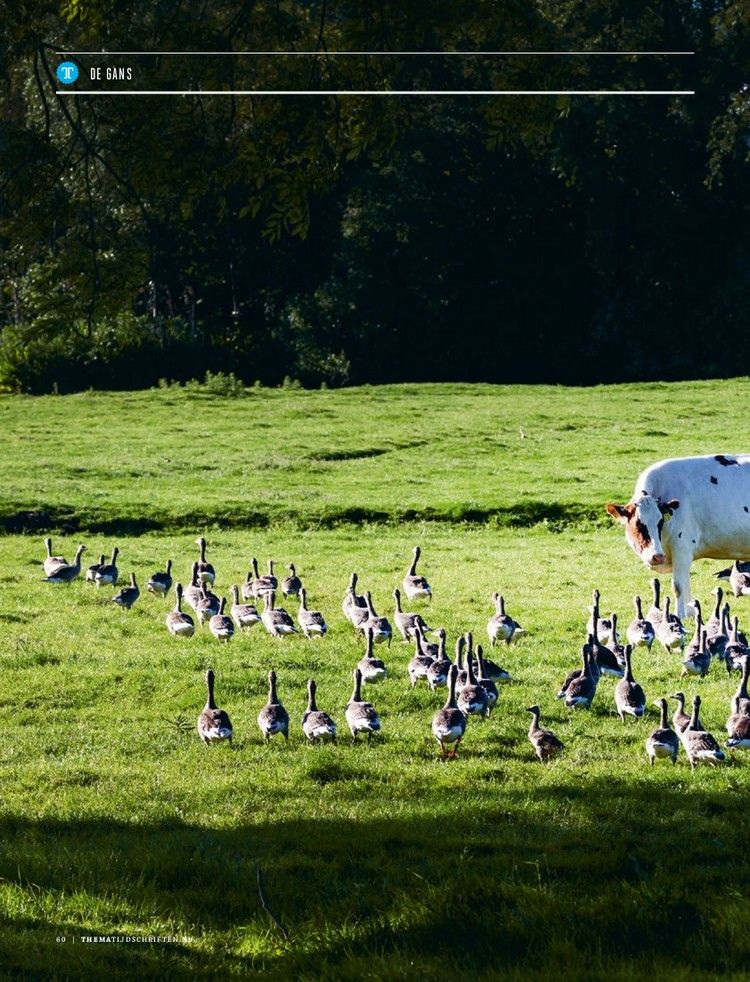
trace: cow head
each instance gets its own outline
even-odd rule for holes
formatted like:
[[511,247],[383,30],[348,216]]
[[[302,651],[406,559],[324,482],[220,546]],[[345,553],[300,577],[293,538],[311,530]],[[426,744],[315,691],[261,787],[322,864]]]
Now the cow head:
[[610,503],[606,506],[608,513],[625,527],[626,538],[635,552],[648,567],[656,571],[669,572],[671,568],[663,547],[661,536],[665,518],[672,515],[679,506],[679,500],[671,500],[665,503],[644,492],[638,500],[622,506]]

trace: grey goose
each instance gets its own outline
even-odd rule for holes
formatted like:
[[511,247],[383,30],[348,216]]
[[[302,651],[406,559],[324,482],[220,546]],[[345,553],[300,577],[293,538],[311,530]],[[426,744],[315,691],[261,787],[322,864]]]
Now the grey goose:
[[205,582],[200,587],[201,593],[200,597],[195,601],[194,609],[201,625],[202,626],[220,611],[220,600],[218,596],[209,590]]
[[374,648],[373,633],[370,627],[365,630],[366,642],[366,650],[358,665],[363,681],[368,684],[374,684],[384,680],[387,676],[387,669],[383,660],[374,656]]
[[431,601],[432,597],[432,590],[427,580],[424,576],[418,575],[416,571],[417,565],[421,555],[421,550],[419,546],[415,546],[413,550],[413,557],[402,584],[406,595],[409,600],[422,599],[426,598]]
[[[678,704],[672,716],[673,725],[678,734],[685,730],[690,723],[691,718],[689,714],[685,712],[685,696],[683,692],[679,691],[670,695],[669,698],[675,700]],[[698,728],[703,729],[702,723],[698,719]]]
[[289,571],[289,575],[283,579],[281,586],[282,595],[286,597],[299,595],[302,588],[302,582],[297,575],[294,562],[287,565]]
[[446,652],[446,633],[444,628],[440,628],[437,633],[438,639],[438,652],[429,667],[427,673],[427,684],[433,691],[437,688],[446,686],[448,682],[448,675],[452,663]]
[[361,671],[357,668],[353,672],[354,686],[351,698],[345,709],[345,717],[352,736],[352,742],[356,744],[359,733],[366,733],[369,743],[373,733],[379,732],[381,728],[380,719],[373,705],[369,702],[362,699],[361,691],[362,679]]
[[467,680],[458,697],[458,708],[462,710],[467,717],[473,715],[480,716],[484,719],[488,718],[490,711],[489,699],[486,690],[478,681],[475,674],[472,660],[467,651],[466,664]]
[[363,595],[359,595],[355,592],[358,580],[358,574],[353,572],[350,578],[350,582],[342,602],[342,610],[346,617],[351,620],[349,612],[351,607],[366,608],[366,601]]
[[[432,733],[439,745],[443,759],[449,758],[455,759],[458,748],[465,733],[466,725],[466,716],[458,707],[456,696],[457,665],[451,665],[448,674],[448,697],[443,707],[434,714],[431,726]],[[446,751],[448,746],[452,747],[450,752]]]
[[626,631],[626,637],[628,641],[635,648],[643,646],[650,650],[656,636],[654,627],[650,621],[644,617],[642,609],[642,602],[640,596],[634,596],[634,603],[636,616],[630,623]]
[[679,748],[679,738],[673,729],[669,726],[667,712],[667,702],[665,698],[660,698],[653,703],[660,709],[660,720],[659,727],[650,734],[646,741],[646,752],[653,767],[656,759],[671,759],[673,764],[676,764]]
[[140,596],[140,591],[136,581],[136,576],[135,572],[131,572],[129,585],[120,589],[117,594],[112,597],[111,602],[125,609],[131,609]]
[[43,569],[46,576],[52,575],[58,567],[70,565],[64,556],[52,556],[52,539],[48,537],[44,539],[46,551],[46,556],[43,562]]
[[476,664],[476,674],[477,682],[485,691],[488,703],[488,715],[496,705],[499,697],[499,694],[496,683],[486,673],[482,646],[477,643],[475,656]]
[[268,676],[269,689],[267,703],[261,710],[258,717],[258,724],[265,741],[269,742],[272,736],[281,733],[288,742],[289,720],[287,711],[278,699],[277,690],[277,677],[275,671],[271,670]]
[[97,562],[90,565],[87,569],[85,578],[87,582],[94,583],[96,582],[96,575],[97,573],[105,563],[106,559],[105,554],[100,554]]
[[117,564],[117,560],[119,553],[119,548],[115,546],[112,551],[110,562],[101,565],[95,576],[95,581],[98,586],[116,586],[119,575],[119,570]]
[[227,741],[231,750],[233,731],[231,721],[226,711],[217,707],[214,695],[214,686],[215,678],[213,670],[209,668],[205,676],[207,688],[207,701],[204,709],[198,719],[197,726],[198,734],[206,745]]
[[215,571],[213,565],[206,560],[206,539],[202,536],[195,540],[199,548],[199,557],[197,570],[200,583],[204,585],[213,586],[215,579]]
[[686,654],[682,662],[681,678],[689,675],[705,677],[709,670],[711,662],[711,655],[707,648],[706,641],[706,633],[705,629],[701,624],[698,649]]
[[368,591],[365,595],[368,615],[363,628],[371,628],[373,632],[373,639],[375,644],[387,643],[390,648],[392,634],[392,630],[389,620],[384,616],[379,616],[376,612],[373,605],[371,593]]
[[147,592],[164,597],[169,593],[172,586],[173,579],[171,573],[172,563],[171,559],[167,561],[165,570],[153,573],[147,582]]
[[315,744],[321,742],[336,742],[336,725],[332,718],[329,714],[318,709],[316,699],[317,686],[314,679],[310,679],[307,684],[308,698],[307,707],[302,717],[302,729],[305,736],[310,743]]
[[506,611],[504,596],[496,592],[491,596],[495,607],[495,613],[488,622],[487,627],[488,636],[493,647],[498,642],[504,641],[506,644],[510,644],[518,639],[525,631]]
[[586,644],[582,648],[583,670],[570,681],[565,690],[564,697],[567,708],[572,709],[590,708],[597,691],[597,680],[592,672],[592,664],[593,658],[590,645]]
[[542,728],[540,724],[540,708],[537,704],[526,708],[528,712],[532,714],[532,718],[528,732],[528,738],[540,762],[544,764],[564,749],[564,745],[553,732]]
[[52,573],[45,578],[46,582],[57,584],[70,583],[80,575],[81,569],[81,558],[83,553],[86,549],[86,545],[79,545],[76,551],[73,563],[63,565],[59,565],[53,569]]
[[636,718],[642,717],[645,711],[646,699],[644,692],[640,684],[634,680],[632,669],[632,646],[627,645],[625,649],[625,675],[616,685],[614,693],[616,708],[622,722],[624,723],[626,715],[630,715]]
[[426,632],[430,630],[419,613],[408,612],[404,612],[402,608],[400,591],[396,588],[393,592],[393,596],[395,604],[394,618],[394,622],[401,635],[404,642],[414,641],[414,633],[417,626],[421,626],[423,631]]
[[414,636],[415,644],[415,652],[408,664],[407,669],[409,676],[411,687],[414,688],[421,679],[428,683],[429,670],[435,660],[433,655],[425,649],[424,640],[421,629],[417,628]]
[[230,614],[234,622],[238,629],[250,628],[261,620],[260,615],[257,609],[254,605],[247,603],[240,603],[239,596],[239,590],[236,584],[231,587],[233,602],[230,608]]
[[221,597],[219,611],[211,616],[209,620],[209,630],[220,642],[227,642],[232,639],[235,629],[234,622],[230,616],[225,615],[226,597]]
[[713,735],[701,728],[699,721],[699,714],[701,702],[700,696],[696,695],[693,700],[693,708],[689,725],[679,734],[692,769],[694,770],[699,763],[716,765],[724,761],[725,755]]
[[323,637],[327,633],[328,628],[322,613],[317,610],[312,610],[307,607],[307,594],[305,589],[301,587],[299,591],[300,602],[297,617],[298,623],[306,638],[315,637]]
[[194,635],[195,631],[195,625],[191,616],[183,611],[181,607],[183,594],[183,589],[181,584],[177,583],[175,587],[175,593],[176,599],[174,609],[167,614],[165,623],[171,635],[178,637],[189,637]]
[[278,638],[299,632],[285,608],[275,608],[275,591],[271,591],[263,594],[265,602],[265,607],[261,614],[261,620],[270,636]]

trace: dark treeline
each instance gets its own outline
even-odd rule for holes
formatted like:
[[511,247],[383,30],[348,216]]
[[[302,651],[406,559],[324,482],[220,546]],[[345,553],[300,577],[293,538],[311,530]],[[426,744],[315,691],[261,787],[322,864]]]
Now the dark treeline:
[[[410,380],[556,381],[570,383],[750,373],[750,217],[748,210],[750,127],[750,8],[744,0],[549,0],[418,2],[183,2],[147,5],[131,0],[30,0],[15,4],[0,26],[3,104],[0,137],[0,386],[26,391],[142,386],[230,371],[249,383],[278,384],[286,375],[309,385]],[[694,97],[277,97],[263,96],[114,98],[55,95],[54,72],[60,50],[314,50],[316,58],[124,59],[155,86],[216,88],[319,88],[696,89]],[[326,51],[696,50],[695,58],[337,58]]]

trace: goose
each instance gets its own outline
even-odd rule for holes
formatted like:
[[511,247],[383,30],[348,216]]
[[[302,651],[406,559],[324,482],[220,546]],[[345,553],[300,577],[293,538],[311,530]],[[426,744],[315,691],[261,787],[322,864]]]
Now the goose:
[[342,612],[350,619],[349,611],[351,606],[362,608],[366,608],[366,601],[364,595],[357,595],[356,590],[358,579],[357,572],[352,572],[350,579],[350,583],[342,602]]
[[147,582],[147,588],[148,592],[165,597],[171,588],[172,584],[171,567],[172,569],[172,560],[167,560],[165,571],[154,572]]
[[693,771],[700,762],[715,765],[723,761],[726,757],[712,734],[700,728],[699,716],[701,697],[697,694],[693,700],[693,709],[688,727],[682,731],[680,736]]
[[198,602],[203,596],[203,587],[198,582],[198,562],[193,562],[191,569],[191,577],[189,585],[184,589],[184,596],[187,603],[195,610]]
[[364,607],[355,602],[357,598],[354,592],[354,588],[350,586],[348,591],[350,598],[350,604],[344,611],[348,619],[357,632],[364,631],[365,627],[370,615],[366,600]]
[[[669,698],[677,701],[678,705],[672,716],[672,721],[675,729],[679,734],[686,729],[690,722],[691,716],[685,712],[685,696],[683,692],[679,691],[670,695]],[[702,723],[698,719],[698,728],[703,730]]]
[[671,759],[674,766],[677,759],[679,748],[679,739],[676,733],[668,724],[667,709],[667,702],[665,698],[660,698],[653,703],[660,709],[660,726],[650,734],[646,741],[646,751],[652,767],[656,759]]
[[512,681],[512,677],[508,671],[496,662],[488,658],[483,655],[483,662],[485,677],[495,682],[508,682]]
[[365,632],[366,638],[366,651],[358,664],[358,668],[361,674],[363,682],[370,684],[374,684],[384,680],[387,676],[387,671],[385,663],[382,659],[374,657],[373,651],[374,649],[372,629],[368,628]]
[[46,582],[57,584],[70,583],[79,576],[81,569],[81,559],[83,552],[87,550],[85,545],[79,545],[76,551],[73,563],[62,565],[55,567],[51,574],[44,578]]
[[395,603],[394,622],[402,636],[404,642],[413,641],[415,628],[418,624],[424,632],[431,630],[426,625],[420,614],[403,612],[401,602],[401,595],[399,589],[393,590],[393,596]]
[[727,644],[725,648],[725,664],[727,671],[730,675],[733,670],[741,668],[741,658],[749,653],[749,649],[740,639],[738,616],[734,616],[732,624],[732,627]]
[[273,735],[281,733],[288,742],[289,719],[288,713],[277,697],[277,677],[275,671],[271,670],[268,675],[269,691],[267,704],[261,710],[258,717],[258,725],[266,742],[269,742]]
[[589,644],[582,646],[583,669],[581,673],[571,680],[564,693],[566,707],[570,709],[590,708],[597,690],[597,682],[592,674],[592,663],[593,657]]
[[293,622],[291,617],[285,609],[275,607],[275,593],[273,590],[264,595],[265,608],[261,614],[261,619],[269,634],[274,637],[280,637],[296,633],[299,633]]
[[111,602],[120,606],[125,609],[131,609],[138,599],[140,595],[140,591],[137,584],[135,571],[130,573],[130,584],[120,589],[116,595],[112,597]]
[[208,693],[206,705],[198,719],[197,726],[199,737],[208,745],[216,742],[227,741],[231,750],[233,731],[231,722],[227,713],[222,709],[217,708],[214,696],[214,685],[215,677],[212,669],[208,669],[205,676]]
[[166,619],[166,625],[169,631],[173,636],[180,637],[190,637],[194,635],[195,631],[195,625],[192,617],[188,614],[183,612],[181,608],[183,593],[183,589],[181,584],[177,583],[175,587],[176,602],[174,609],[167,614]]
[[618,622],[618,616],[614,611],[611,615],[610,624],[609,649],[615,657],[618,666],[624,666],[625,662],[625,646],[621,643],[619,639],[617,626]]
[[733,702],[734,712],[743,714],[750,715],[750,697],[748,697],[747,685],[750,674],[750,657],[747,653],[741,656],[741,679],[734,697]]
[[206,541],[204,537],[200,537],[194,541],[199,547],[198,575],[201,583],[212,587],[215,581],[215,571],[213,565],[206,561]]
[[472,659],[467,652],[466,664],[467,680],[458,697],[458,706],[466,716],[475,715],[480,716],[485,719],[489,717],[490,709],[488,694],[484,687],[478,683],[474,670]]
[[421,550],[419,546],[415,546],[413,550],[413,558],[408,570],[404,578],[403,583],[404,592],[409,600],[421,599],[426,598],[431,602],[432,596],[432,590],[428,582],[425,577],[416,574],[416,568],[421,554]]
[[371,740],[372,734],[380,731],[381,727],[380,719],[373,705],[369,702],[363,700],[361,695],[362,673],[358,667],[353,674],[354,686],[351,698],[345,709],[345,717],[352,736],[352,743],[356,743],[359,733],[367,733],[368,744]]
[[433,655],[425,650],[423,635],[420,628],[415,631],[415,653],[409,662],[407,668],[411,684],[411,688],[414,688],[419,680],[424,679],[429,685],[429,670],[435,659]]
[[735,561],[735,563],[731,566],[716,572],[713,574],[715,578],[721,579],[730,580],[733,567],[736,565],[740,573],[750,573],[750,561]]
[[[593,639],[593,635],[589,634],[586,645],[582,647],[582,666],[573,670],[565,677],[555,698],[558,699],[564,699],[569,687],[574,680],[581,677],[585,673],[587,662],[587,655],[592,651]],[[598,683],[601,674],[596,658],[590,659],[590,672],[596,683]]]
[[268,561],[268,573],[262,578],[274,592],[278,587],[278,581],[274,573],[274,560],[270,559]]
[[448,682],[448,675],[452,663],[446,653],[446,633],[444,629],[440,628],[437,633],[438,637],[438,653],[429,667],[427,673],[427,683],[431,690],[446,686]]
[[526,711],[532,714],[532,719],[528,733],[528,737],[540,762],[545,763],[551,759],[557,754],[564,749],[564,745],[552,731],[543,729],[540,725],[540,709],[539,705],[528,706]]
[[704,625],[701,602],[696,598],[693,602],[695,612],[695,632],[692,639],[684,649],[682,654],[686,657],[691,656],[700,650],[705,626]]
[[686,639],[686,633],[681,621],[677,615],[670,613],[670,599],[668,596],[665,601],[664,615],[657,629],[657,636],[664,648],[668,651],[672,651],[684,648]]
[[327,633],[328,628],[321,612],[316,610],[312,610],[308,609],[306,601],[306,590],[302,587],[299,592],[300,602],[297,617],[298,622],[305,636],[309,638],[313,636],[322,637]]
[[64,556],[52,556],[52,539],[48,537],[44,541],[47,555],[43,562],[43,568],[45,575],[49,577],[55,572],[58,567],[70,565]]
[[97,573],[105,563],[107,557],[103,554],[100,554],[98,561],[87,568],[86,575],[86,581],[92,583],[96,583],[96,575]]
[[302,587],[302,583],[296,572],[295,564],[291,563],[287,567],[290,575],[284,578],[281,585],[282,593],[284,597],[294,596],[298,596]]
[[[440,746],[442,758],[456,759],[457,751],[465,732],[467,720],[466,715],[458,707],[456,695],[457,666],[451,664],[448,674],[448,697],[443,707],[436,712],[433,717],[431,727],[433,735]],[[446,745],[452,745],[451,752],[447,752]]]
[[593,625],[595,620],[598,620],[598,633],[603,643],[610,641],[612,623],[611,625],[611,620],[601,618],[600,613],[600,592],[594,588],[592,596],[592,603],[589,607],[590,615],[589,621],[587,625],[587,633],[593,633]]
[[640,684],[635,681],[632,672],[632,648],[629,644],[625,649],[625,676],[617,683],[614,694],[615,702],[620,719],[624,724],[626,715],[630,715],[636,718],[642,717],[645,711],[646,699],[644,692]]
[[713,635],[721,632],[722,624],[722,602],[724,594],[721,587],[717,586],[710,592],[716,596],[716,601],[712,615],[705,625],[708,638],[709,646]]
[[736,714],[731,716],[727,724],[728,738],[724,745],[730,749],[750,749],[750,716],[743,714]]
[[230,616],[225,615],[226,598],[222,597],[220,603],[219,611],[209,618],[209,629],[216,639],[223,642],[228,642],[234,636],[235,626],[233,621]]
[[661,624],[664,618],[664,612],[660,606],[660,581],[656,577],[651,580],[653,599],[652,605],[647,614],[646,618],[652,625],[657,635]]
[[602,674],[620,679],[624,677],[624,667],[613,650],[602,643],[599,638],[598,631],[598,618],[594,616],[592,632],[589,633],[587,641],[591,655],[591,670],[597,682]]
[[699,644],[698,650],[685,655],[682,662],[682,669],[680,678],[690,675],[705,677],[710,667],[711,660],[711,656],[706,646],[706,633],[705,628],[701,628]]
[[95,576],[95,581],[98,587],[103,585],[110,586],[116,586],[119,575],[119,571],[117,565],[117,560],[119,553],[119,548],[115,546],[112,551],[110,562],[101,565]]
[[220,610],[220,601],[218,597],[208,589],[204,582],[201,587],[201,597],[195,602],[194,609],[196,614],[202,627],[212,617],[219,614]]
[[735,561],[731,569],[729,580],[735,597],[746,596],[750,596],[750,564]]
[[656,635],[654,628],[650,621],[644,618],[642,610],[642,602],[640,596],[635,596],[634,601],[636,616],[630,623],[627,629],[626,634],[627,640],[635,648],[643,646],[650,650]]
[[455,663],[457,667],[457,692],[466,684],[467,678],[467,673],[463,661],[463,654],[466,644],[466,637],[460,634],[456,641],[455,650]]
[[477,682],[486,692],[488,704],[488,716],[496,705],[499,697],[499,693],[495,682],[486,675],[482,650],[482,646],[478,644],[476,647],[476,661],[477,665],[476,672]]
[[369,591],[365,594],[368,616],[364,626],[372,628],[373,632],[373,639],[376,644],[387,643],[390,648],[392,634],[392,628],[387,618],[383,616],[378,616],[374,608],[372,601],[371,593]]
[[720,624],[711,635],[706,625],[706,646],[711,656],[724,662],[726,655],[726,649],[730,639],[730,633],[728,609],[728,603],[723,608],[720,615]]
[[233,585],[231,589],[233,600],[230,610],[230,614],[234,622],[238,629],[250,628],[261,620],[260,615],[254,605],[246,603],[240,603],[239,596],[239,590],[237,585]]
[[493,647],[497,641],[504,641],[509,645],[518,639],[526,631],[511,617],[506,613],[504,597],[495,591],[492,597],[497,612],[488,620],[487,629],[488,636]]
[[309,679],[307,685],[308,701],[306,710],[302,717],[302,730],[309,743],[314,744],[321,742],[336,742],[336,724],[328,713],[317,709],[316,696],[317,685],[314,679]]
[[425,636],[425,632],[421,625],[417,625],[415,629],[415,639],[418,634],[421,640],[421,646],[424,654],[429,656],[434,660],[439,656],[440,645],[439,641],[433,642],[428,642]]
[[[243,586],[243,598],[247,599],[251,596],[256,599],[258,599],[276,589],[277,584],[275,576],[271,578],[267,575],[261,576],[259,574],[257,558],[253,557],[251,561],[253,578],[250,580],[250,572],[246,582]],[[272,569],[273,561],[269,561],[269,569]]]

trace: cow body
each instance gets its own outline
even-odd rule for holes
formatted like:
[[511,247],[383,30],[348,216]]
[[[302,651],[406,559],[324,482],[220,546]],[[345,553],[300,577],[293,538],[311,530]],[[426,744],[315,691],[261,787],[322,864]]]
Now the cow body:
[[624,506],[608,504],[607,511],[625,526],[626,538],[645,564],[658,573],[672,573],[678,616],[682,617],[693,612],[690,587],[690,568],[694,559],[750,559],[750,455],[729,455],[719,454],[666,460],[650,466],[638,478],[631,502]]

